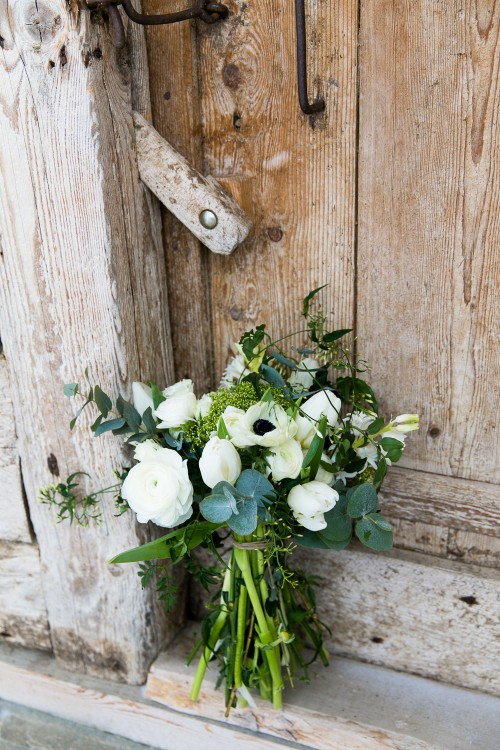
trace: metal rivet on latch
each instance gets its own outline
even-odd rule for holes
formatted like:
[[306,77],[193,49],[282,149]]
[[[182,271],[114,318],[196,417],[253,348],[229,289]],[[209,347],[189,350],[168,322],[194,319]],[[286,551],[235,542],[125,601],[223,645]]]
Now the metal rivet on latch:
[[199,218],[200,222],[204,228],[209,229],[209,230],[213,229],[217,226],[218,222],[218,218],[216,214],[211,210],[205,209],[200,213]]

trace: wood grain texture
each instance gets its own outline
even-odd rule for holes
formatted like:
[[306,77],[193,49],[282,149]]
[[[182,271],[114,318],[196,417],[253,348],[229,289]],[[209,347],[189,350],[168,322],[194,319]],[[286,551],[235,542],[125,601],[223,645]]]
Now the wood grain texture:
[[386,413],[420,412],[423,428],[409,444],[404,463],[410,467],[441,474],[499,483],[500,473],[498,427],[499,320],[494,298],[499,279],[500,199],[500,2],[473,0],[438,3],[420,0],[411,3],[380,1],[362,4],[360,35],[360,127],[359,234],[357,290],[359,347],[373,367],[372,378]]
[[15,394],[15,415],[27,497],[42,557],[43,588],[51,626],[51,641],[58,657],[78,668],[133,681],[141,681],[168,628],[158,615],[152,592],[142,592],[134,569],[108,566],[110,554],[144,541],[145,532],[135,528],[132,520],[114,518],[112,506],[105,510],[103,528],[86,531],[55,524],[52,515],[37,503],[37,489],[78,469],[91,471],[93,488],[113,483],[112,468],[124,462],[118,439],[95,440],[87,429],[92,415],[84,417],[82,426],[71,436],[67,426],[76,406],[62,396],[62,384],[81,378],[87,364],[93,379],[109,391],[128,393],[131,379],[151,377],[167,383],[172,377],[165,276],[159,230],[148,192],[140,181],[135,157],[131,102],[130,70],[126,53],[114,50],[99,14],[80,13],[63,1],[2,0],[0,7],[0,153],[0,227],[3,255],[0,265],[0,326]]
[[500,596],[500,580],[498,572],[398,550],[389,554],[371,553],[355,549],[339,552],[298,551],[294,559],[295,564],[324,579],[318,603],[319,616],[332,630],[332,646],[335,653],[368,661],[391,668],[498,695],[500,691],[500,667],[498,645],[500,634],[498,607]]
[[[172,338],[176,378],[192,378],[197,392],[201,394],[212,388],[216,379],[213,363],[208,264],[210,252],[165,208],[162,213],[169,300],[172,325]],[[170,25],[146,28],[153,123],[158,132],[197,169],[204,173],[201,145],[200,100],[196,39],[197,29],[196,23],[182,23]],[[143,0],[143,11],[149,13],[165,12],[164,0]]]
[[255,237],[228,259],[211,258],[211,298],[216,370],[222,372],[234,341],[255,324],[265,322],[277,336],[300,327],[300,303],[304,295],[321,284],[329,284],[322,297],[325,311],[333,310],[337,327],[351,327],[353,322],[356,128],[356,53],[359,3],[347,1],[333,7],[328,3],[308,3],[308,66],[311,94],[320,94],[326,98],[326,112],[309,118],[299,110],[296,77],[295,24],[292,5],[271,0],[254,3],[232,0],[229,4],[232,16],[218,28],[204,28],[200,33],[199,55],[203,63],[202,90],[202,115],[205,171],[214,176],[243,181],[247,200],[243,205],[255,223]]
[[[213,252],[226,255],[231,253],[248,235],[252,226],[251,222],[236,202],[214,179],[204,177],[150,125],[138,112],[134,113],[138,167],[141,179],[158,198],[201,242]],[[210,211],[215,215],[217,222],[215,227],[205,228],[200,221],[203,211]]]
[[29,543],[32,541],[24,501],[16,433],[14,420],[13,397],[5,356],[0,352],[0,539],[8,541]]
[[48,619],[42,587],[42,576],[39,552],[37,546],[32,544],[17,544],[0,541],[0,641],[13,645],[46,650],[51,648]]

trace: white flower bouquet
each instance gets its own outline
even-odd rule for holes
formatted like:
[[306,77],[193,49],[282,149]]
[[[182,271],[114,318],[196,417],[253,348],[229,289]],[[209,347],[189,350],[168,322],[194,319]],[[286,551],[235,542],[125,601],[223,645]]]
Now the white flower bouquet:
[[[216,582],[220,586],[201,629],[199,660],[191,695],[196,701],[208,663],[217,662],[228,708],[253,702],[252,689],[256,689],[277,708],[281,707],[283,687],[299,674],[308,680],[307,667],[316,658],[329,663],[323,639],[326,628],[316,613],[314,581],[289,565],[290,556],[297,545],[325,550],[346,548],[354,534],[362,544],[378,551],[392,546],[391,526],[379,511],[377,493],[391,464],[401,457],[407,432],[418,428],[418,416],[407,413],[387,422],[380,416],[372,388],[360,377],[367,367],[354,362],[343,342],[350,330],[328,330],[326,317],[312,306],[317,289],[303,300],[305,329],[273,341],[263,325],[243,335],[237,347],[239,352],[226,369],[219,390],[196,398],[191,380],[183,380],[161,391],[156,384],[133,383],[133,404],[119,396],[115,403],[96,385],[85,396],[76,382],[65,387],[65,395],[85,397],[84,407],[94,403],[100,413],[91,428],[97,436],[112,430],[134,448],[134,466],[117,473],[119,484],[79,499],[74,496],[77,473],[61,484],[43,489],[40,501],[58,506],[59,516],[85,524],[100,517],[97,504],[103,492],[114,492],[120,512],[131,509],[140,521],[174,529],[160,538],[114,557],[112,563],[140,562],[143,585],[153,580],[168,607],[176,600],[175,566],[182,564],[208,588]],[[193,553],[200,545],[212,551],[217,567],[200,565]],[[283,353],[281,342],[307,334],[309,345]],[[231,555],[225,560],[220,556],[221,543],[231,537]]]

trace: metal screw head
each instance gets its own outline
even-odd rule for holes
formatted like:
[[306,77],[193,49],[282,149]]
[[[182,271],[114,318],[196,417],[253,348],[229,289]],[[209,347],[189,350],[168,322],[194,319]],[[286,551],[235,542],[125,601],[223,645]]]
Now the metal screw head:
[[203,227],[210,230],[215,228],[218,223],[218,218],[216,214],[210,210],[206,209],[201,212],[199,216],[199,220]]

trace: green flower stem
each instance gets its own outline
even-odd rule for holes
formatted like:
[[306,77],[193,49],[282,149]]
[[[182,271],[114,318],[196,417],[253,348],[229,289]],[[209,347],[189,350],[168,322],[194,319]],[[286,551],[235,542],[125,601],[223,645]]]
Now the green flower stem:
[[237,621],[236,652],[234,667],[234,683],[236,688],[240,688],[243,683],[242,672],[246,622],[247,620],[247,600],[248,596],[246,587],[242,584],[240,587],[238,602]]
[[[255,585],[247,550],[236,548],[234,550],[235,560],[242,574],[251,604],[254,610],[259,632],[260,639],[264,647],[268,646],[276,640],[276,633],[274,632],[274,627],[270,628],[266,615],[263,609],[259,595]],[[271,647],[264,651],[271,675],[272,683],[272,697],[273,707],[278,708],[282,708],[282,693],[283,685],[278,647]]]
[[[227,620],[229,614],[229,610],[224,603],[223,597],[222,600],[221,610],[210,632],[208,645],[204,648],[201,656],[198,665],[190,696],[193,701],[198,700],[202,682],[204,678],[208,663],[211,657],[220,634]],[[222,590],[222,592],[229,592],[231,585],[232,569],[229,565],[225,574]]]

